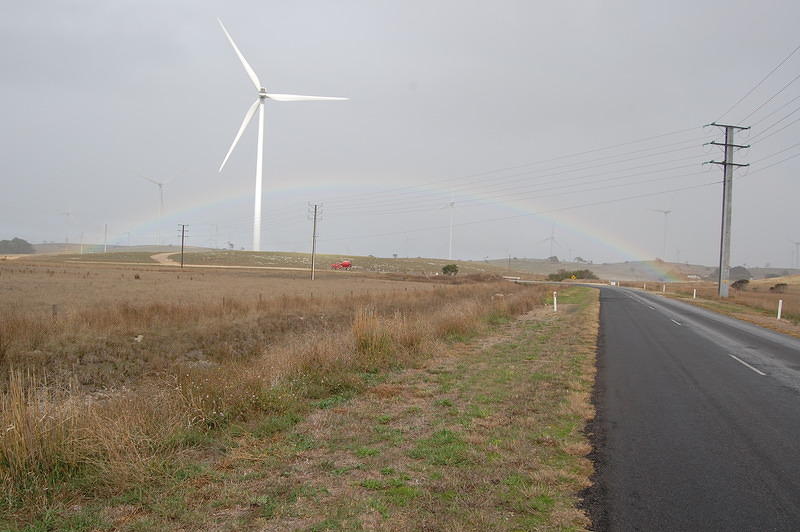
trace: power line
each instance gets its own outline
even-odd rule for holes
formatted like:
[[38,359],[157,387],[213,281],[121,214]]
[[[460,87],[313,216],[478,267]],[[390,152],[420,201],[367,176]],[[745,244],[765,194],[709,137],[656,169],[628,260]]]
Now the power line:
[[798,146],[800,146],[800,142],[798,142],[788,147],[773,153],[760,159],[754,161],[753,160],[751,164],[755,164],[762,161],[773,157],[782,153]]
[[[765,76],[754,86],[748,91],[717,119],[717,121],[721,120],[759,87],[800,49],[800,45],[799,45],[794,49],[782,60]],[[745,121],[750,115],[744,119]]]
[[753,144],[757,144],[762,142],[768,138],[769,138],[777,134],[791,126],[799,121],[800,121],[800,118],[796,119],[777,130],[764,137],[763,137],[757,141],[750,143]]
[[780,123],[799,111],[800,111],[800,106],[778,120],[774,122],[765,128],[761,129],[757,134],[752,136],[748,139],[751,143],[755,141],[758,137],[762,135]]
[[[400,187],[380,193],[391,194],[401,190],[412,189],[428,185],[432,185],[484,176],[500,172],[515,170],[531,166],[589,154],[640,143],[665,137],[700,129],[696,126],[694,127],[681,129],[642,138],[631,141],[615,144],[593,149],[561,155],[552,158],[544,159],[512,166],[502,167],[476,173],[459,176]],[[357,193],[343,198],[357,198],[367,196],[371,196],[372,193]]]
[[785,85],[783,87],[755,109],[752,112],[742,119],[742,122],[746,121],[749,118],[770,102],[787,88],[800,79],[800,74],[799,74]]
[[[555,209],[515,215],[476,220],[454,224],[457,226],[463,226],[490,223],[494,222],[533,216],[537,216],[581,208],[589,207],[620,202],[632,199],[639,199],[645,197],[649,197],[705,187],[721,183],[721,179],[712,182],[660,191],[629,196],[600,201],[581,204]],[[400,231],[369,235],[353,236],[328,239],[323,239],[327,241],[354,240],[358,239],[373,238],[416,232],[421,232],[435,230],[445,229],[449,226],[433,226],[414,229],[407,229]]]
[[766,115],[757,121],[753,123],[751,127],[755,127],[756,126],[767,119],[797,100],[800,99],[800,94],[782,105],[770,113]]
[[[540,189],[528,190],[523,193],[505,194],[498,196],[491,196],[470,200],[461,200],[463,204],[491,205],[495,201],[506,199],[526,199],[533,195],[537,198],[549,198],[564,195],[599,191],[633,185],[637,185],[666,180],[699,175],[708,173],[704,171],[640,180],[620,184],[570,190],[548,194],[542,194],[542,192],[586,185],[587,184],[570,184]],[[432,207],[413,207],[405,210],[385,211],[348,211],[340,216],[352,215],[406,214],[432,211]],[[660,172],[696,166],[695,164],[691,164],[644,173],[613,177],[595,181],[588,184],[607,182]]]
[[785,158],[781,160],[766,166],[762,167],[750,172],[747,176],[742,177],[748,177],[752,175],[773,167],[783,163],[784,162],[800,157],[800,152],[791,156]]
[[[594,172],[588,174],[535,183],[530,181],[551,177],[564,176],[574,172],[584,171],[599,166],[609,166],[608,164],[598,165],[594,167],[584,167],[565,171],[542,174],[523,179],[515,179],[509,182],[501,182],[493,184],[463,188],[457,191],[460,194],[469,194],[473,191],[483,193],[501,193],[505,191],[512,191],[515,196],[530,190],[522,185],[510,184],[521,181],[527,181],[529,185],[537,187],[555,182],[562,183],[566,181],[575,181],[600,176],[645,168],[698,158],[694,153],[693,155],[611,170],[604,172]],[[441,199],[409,197],[407,198],[390,198],[370,202],[370,207],[379,207],[384,208],[401,205],[413,200],[419,206],[420,202],[434,202],[439,203]],[[617,161],[616,165],[642,158],[636,157],[621,161]],[[338,207],[343,208],[349,207],[345,204]],[[658,155],[662,155],[670,152],[662,152]],[[698,146],[692,146],[693,149],[698,149]],[[670,150],[672,151],[684,151],[682,150]],[[418,197],[424,193],[418,193]]]
[[[548,172],[577,165],[589,165],[583,167],[552,174],[539,174],[533,178],[548,177],[603,166],[611,166],[636,160],[697,148],[696,142],[708,136],[697,138],[661,146],[656,146],[640,150],[593,159],[578,161],[540,170],[531,170],[497,177],[493,180],[498,186],[505,181],[516,182],[524,179],[510,179],[529,175],[533,172]],[[388,190],[361,194],[363,198],[387,195],[391,198],[372,200],[374,202],[393,202],[398,196],[409,195],[418,195],[426,193],[419,190],[424,184],[406,186]],[[684,144],[688,142],[694,143],[690,146],[651,154],[598,164],[589,164],[595,162],[656,149]],[[485,189],[484,182],[471,182],[455,185],[447,189],[448,193],[466,190],[477,187]],[[329,199],[327,205],[346,204],[351,204],[354,200],[348,200],[348,196]],[[492,171],[472,175],[481,176],[491,175]],[[506,172],[509,168],[498,170]]]

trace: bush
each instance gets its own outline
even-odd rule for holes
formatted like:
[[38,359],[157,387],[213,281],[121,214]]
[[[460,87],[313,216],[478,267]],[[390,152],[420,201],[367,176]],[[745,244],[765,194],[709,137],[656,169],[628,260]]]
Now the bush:
[[567,271],[562,269],[557,272],[548,275],[547,280],[552,281],[560,281],[568,278],[583,279],[599,279],[592,271],[587,269],[581,270]]
[[28,242],[19,238],[14,238],[11,240],[0,240],[0,253],[19,254],[31,254],[35,252],[33,246]]
[[442,271],[444,275],[446,275],[455,276],[458,272],[458,266],[455,264],[449,264],[442,267]]
[[772,292],[783,293],[787,290],[788,285],[785,283],[778,283],[768,289]]
[[745,279],[741,279],[736,281],[731,284],[731,288],[737,289],[738,290],[742,290],[746,288],[749,283],[749,280]]

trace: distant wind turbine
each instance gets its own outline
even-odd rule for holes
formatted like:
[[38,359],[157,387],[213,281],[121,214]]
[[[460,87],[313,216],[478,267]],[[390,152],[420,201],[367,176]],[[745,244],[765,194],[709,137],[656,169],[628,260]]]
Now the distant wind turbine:
[[796,268],[800,268],[800,241],[791,241],[794,245],[795,249],[794,250],[794,267]]
[[550,252],[549,256],[552,257],[553,255],[553,248],[554,244],[560,246],[560,245],[554,235],[554,227],[551,228],[551,236],[540,241],[540,243],[549,241],[549,246]]
[[58,214],[65,217],[65,225],[67,229],[67,233],[65,237],[65,243],[68,244],[69,242],[69,238],[68,234],[71,218],[73,217],[73,213],[69,211],[63,211],[65,212],[61,212]]
[[669,210],[655,209],[651,209],[651,211],[662,213],[664,216],[663,242],[663,249],[662,260],[666,260],[667,250],[667,242],[668,220],[668,216],[673,211]]
[[158,186],[159,192],[160,201],[159,212],[159,217],[163,219],[164,213],[164,202],[163,187],[171,181],[171,179],[162,182],[146,177],[142,178]]
[[217,20],[243,66],[247,74],[257,90],[257,99],[247,111],[240,127],[219,169],[220,174],[238,142],[243,132],[255,114],[257,108],[259,112],[255,196],[253,230],[253,251],[260,251],[261,209],[262,183],[263,144],[264,122],[264,101],[268,99],[276,101],[308,101],[331,100],[345,100],[349,98],[312,96],[285,94],[267,93],[256,74],[242,54],[220,19]]
[[453,260],[453,234],[454,212],[455,202],[456,201],[452,200],[441,208],[449,208],[450,212],[449,229],[449,241],[448,260]]

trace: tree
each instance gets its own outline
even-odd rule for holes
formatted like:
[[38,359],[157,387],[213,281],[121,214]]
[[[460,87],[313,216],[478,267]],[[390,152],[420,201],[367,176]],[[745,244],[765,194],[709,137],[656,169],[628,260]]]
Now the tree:
[[455,276],[458,272],[458,266],[455,264],[448,264],[442,267],[442,273],[445,275]]
[[558,263],[560,262],[557,256],[551,256],[547,258],[547,262],[548,261],[552,263]]
[[25,240],[16,237],[11,240],[0,240],[0,253],[19,254],[30,254],[35,253],[33,246]]
[[738,280],[737,280],[731,284],[731,288],[739,290],[744,290],[749,283],[749,280],[745,279],[740,279]]

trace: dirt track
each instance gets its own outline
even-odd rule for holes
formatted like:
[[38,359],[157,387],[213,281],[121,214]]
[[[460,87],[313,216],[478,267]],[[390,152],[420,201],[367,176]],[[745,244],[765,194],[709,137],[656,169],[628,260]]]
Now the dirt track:
[[[251,266],[223,265],[211,265],[189,264],[184,264],[184,268],[190,267],[195,268],[237,269],[248,269],[271,270],[294,271],[310,271],[310,268],[288,267]],[[173,254],[177,256],[178,252],[167,252],[152,255],[150,258],[162,265],[175,266],[180,266],[180,263],[170,258]]]

